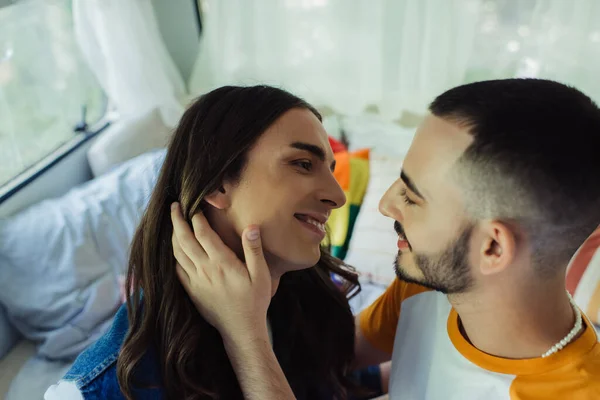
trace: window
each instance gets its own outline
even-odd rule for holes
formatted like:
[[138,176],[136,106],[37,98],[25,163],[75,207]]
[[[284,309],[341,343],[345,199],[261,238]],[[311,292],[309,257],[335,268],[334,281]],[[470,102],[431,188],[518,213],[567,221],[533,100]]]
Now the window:
[[0,8],[0,187],[78,135],[73,128],[84,119],[89,124],[96,122],[104,113],[106,100],[101,88],[82,59],[75,38],[70,0],[13,0],[11,4]]

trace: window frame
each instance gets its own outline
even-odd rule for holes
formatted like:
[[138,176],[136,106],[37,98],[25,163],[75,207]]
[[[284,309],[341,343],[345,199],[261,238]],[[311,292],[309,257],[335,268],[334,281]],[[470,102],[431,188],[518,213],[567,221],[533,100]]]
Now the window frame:
[[[109,127],[112,121],[109,110],[109,99],[104,91],[102,98],[103,102],[101,116],[98,120],[91,123],[91,126],[86,126],[84,130],[78,131],[76,126],[79,121],[73,121],[73,136],[68,140],[60,144],[54,149],[29,166],[25,168],[5,182],[0,183],[0,206],[6,201],[21,190],[41,176],[65,158]],[[18,3],[18,1],[12,0],[0,1],[0,8],[12,6]],[[85,123],[88,121],[81,121],[78,123]]]
[[42,158],[37,162],[24,170],[20,173],[4,184],[0,186],[0,206],[7,200],[28,185],[40,177],[58,163],[101,133],[110,126],[112,122],[108,116],[106,106],[103,115],[90,129],[83,132],[77,133],[69,140],[61,145],[56,149]]
[[[90,128],[82,132],[78,132],[73,129],[74,133],[73,137],[66,142],[58,146],[58,148],[43,157],[39,160],[16,175],[8,181],[0,185],[0,206],[6,201],[21,190],[39,178],[65,158],[87,143],[108,128],[114,120],[115,115],[110,110],[109,98],[104,93],[104,109],[99,120],[93,123]],[[199,38],[202,34],[202,7],[201,0],[189,0],[193,2]],[[12,1],[6,5],[0,0],[0,7],[12,5]]]

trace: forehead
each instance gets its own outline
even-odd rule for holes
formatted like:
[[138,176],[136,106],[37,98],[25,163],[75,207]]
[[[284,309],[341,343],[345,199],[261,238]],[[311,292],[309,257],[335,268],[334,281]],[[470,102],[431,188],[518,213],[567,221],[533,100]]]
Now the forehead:
[[419,187],[426,191],[432,192],[448,183],[447,175],[457,160],[464,152],[473,140],[467,129],[456,124],[432,115],[428,115],[418,128],[410,148],[403,164],[403,170],[415,183]]
[[323,126],[317,117],[310,111],[306,109],[296,108],[286,112],[279,118],[264,132],[256,143],[255,150],[263,153],[277,151],[289,148],[290,144],[296,142],[302,142],[318,146],[324,149],[327,155],[333,157],[329,143],[327,134]]

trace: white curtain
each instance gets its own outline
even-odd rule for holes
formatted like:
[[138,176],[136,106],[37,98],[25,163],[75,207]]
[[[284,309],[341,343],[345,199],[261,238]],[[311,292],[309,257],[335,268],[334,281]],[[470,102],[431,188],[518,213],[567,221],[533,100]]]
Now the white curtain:
[[478,30],[481,34],[477,38],[475,45],[474,56],[470,63],[469,80],[512,77],[536,77],[556,80],[575,86],[600,103],[600,80],[597,75],[600,68],[600,2],[596,0],[553,0],[507,1],[496,0],[485,2]]
[[153,8],[150,0],[73,0],[73,14],[77,40],[87,62],[120,115],[125,117],[138,115],[159,106],[164,122],[173,127],[181,115],[182,107],[180,102],[186,94],[184,82],[161,38]]
[[356,114],[375,105],[384,117],[395,119],[407,110],[421,115],[434,97],[452,86],[477,80],[526,76],[553,79],[574,85],[600,102],[600,81],[597,77],[600,66],[600,1],[593,0],[239,0],[202,0],[204,30],[196,65],[189,84],[191,94],[200,94],[216,86],[236,83],[249,84],[261,82],[279,85],[303,96],[317,106],[328,106],[341,113]]
[[422,113],[434,96],[464,80],[477,30],[480,0],[203,0],[203,36],[197,61],[189,85],[192,94],[199,94],[217,86],[236,83],[249,84],[261,82],[283,86],[318,106],[328,106],[341,113],[357,114],[374,105],[383,116],[393,119],[401,116],[403,111]]

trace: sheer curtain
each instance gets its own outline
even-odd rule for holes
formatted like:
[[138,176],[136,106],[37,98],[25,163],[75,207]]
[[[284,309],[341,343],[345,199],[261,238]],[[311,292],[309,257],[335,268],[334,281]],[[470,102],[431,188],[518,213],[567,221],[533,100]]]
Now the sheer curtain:
[[161,37],[152,5],[150,0],[73,0],[73,13],[76,37],[85,58],[111,101],[121,116],[134,116],[159,106],[164,122],[174,127],[182,112],[181,100],[186,96],[185,85],[179,72],[169,54]]
[[288,88],[318,106],[328,106],[341,113],[356,114],[376,107],[385,118],[394,119],[406,112],[422,114],[431,100],[446,89],[462,83],[477,80],[526,76],[554,79],[573,85],[600,101],[600,79],[595,78],[600,66],[600,1],[593,0],[352,0],[203,0],[204,32],[194,72],[189,83],[191,93],[199,94],[221,84],[266,82]]
[[471,61],[467,80],[512,77],[533,77],[553,79],[575,86],[600,103],[600,81],[597,77],[600,66],[600,2],[593,0],[546,0],[524,1],[496,0],[484,2],[478,31],[482,32],[475,43],[474,57]]
[[191,93],[198,94],[223,84],[264,82],[288,88],[318,106],[328,106],[341,113],[356,114],[368,108],[377,108],[382,115],[392,119],[399,117],[405,111],[420,113],[436,94],[463,81],[475,40],[481,2],[477,0],[255,0],[207,0],[202,2],[204,31],[196,66],[189,85]]

